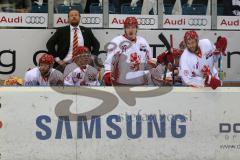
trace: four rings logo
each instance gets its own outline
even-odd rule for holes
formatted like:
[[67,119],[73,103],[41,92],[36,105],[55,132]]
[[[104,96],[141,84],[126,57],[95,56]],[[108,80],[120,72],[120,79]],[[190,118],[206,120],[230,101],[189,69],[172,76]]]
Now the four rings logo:
[[82,17],[81,19],[81,23],[84,24],[100,24],[101,20],[99,17]]
[[188,20],[188,24],[191,26],[206,26],[208,23],[207,19],[203,18],[191,18]]
[[154,25],[155,23],[155,19],[153,18],[137,18],[138,20],[138,24],[141,25]]
[[26,23],[29,24],[44,24],[46,20],[45,21],[45,17],[41,16],[27,16],[25,20]]

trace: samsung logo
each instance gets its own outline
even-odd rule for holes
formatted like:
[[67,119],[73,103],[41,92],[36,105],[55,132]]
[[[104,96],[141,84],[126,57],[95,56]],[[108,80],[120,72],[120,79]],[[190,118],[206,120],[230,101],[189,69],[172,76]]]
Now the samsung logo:
[[187,129],[186,122],[186,118],[184,115],[179,114],[173,115],[169,121],[167,120],[165,115],[155,116],[157,115],[146,115],[148,120],[143,120],[142,116],[140,115],[135,116],[127,115],[124,120],[118,115],[110,115],[105,118],[98,116],[92,116],[90,120],[86,120],[86,117],[82,116],[78,116],[77,121],[70,121],[68,116],[59,117],[57,121],[57,125],[53,126],[51,117],[47,115],[41,115],[36,118],[36,124],[37,128],[36,135],[37,139],[41,140],[58,139],[73,139],[73,133],[72,127],[76,128],[76,133],[74,133],[78,139],[99,139],[103,138],[116,139],[127,136],[129,139],[148,138],[162,138],[169,137],[178,138],[182,138],[186,136]]

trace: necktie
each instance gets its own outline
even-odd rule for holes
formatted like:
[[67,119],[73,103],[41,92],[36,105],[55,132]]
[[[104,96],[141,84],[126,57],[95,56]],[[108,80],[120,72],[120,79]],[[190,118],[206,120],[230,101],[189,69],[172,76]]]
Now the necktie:
[[78,45],[78,35],[77,34],[78,28],[74,28],[74,32],[73,43],[73,54],[77,51]]

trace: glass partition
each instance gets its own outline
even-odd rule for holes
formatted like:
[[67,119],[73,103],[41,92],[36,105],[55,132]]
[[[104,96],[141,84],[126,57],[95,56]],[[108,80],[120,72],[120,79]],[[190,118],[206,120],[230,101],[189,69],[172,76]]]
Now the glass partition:
[[53,27],[62,27],[60,26],[68,25],[68,20],[67,13],[72,9],[77,9],[80,13],[81,14],[80,25],[82,25],[86,27],[97,28],[102,28],[103,26],[103,18],[102,14],[103,12],[103,8],[102,1],[99,2],[98,0],[54,0],[54,18]]
[[218,3],[217,8],[218,15],[229,16],[240,16],[240,1],[238,0],[218,0],[217,3]]
[[167,15],[203,15],[210,15],[211,5],[211,1],[209,0],[163,0],[164,4],[164,13]]
[[163,0],[164,8],[163,24],[163,28],[184,29],[211,29],[211,0]]
[[155,15],[153,14],[157,15],[157,5],[158,1],[156,0],[147,1],[147,0],[144,1],[144,0],[109,0],[109,14],[120,14],[137,15]]

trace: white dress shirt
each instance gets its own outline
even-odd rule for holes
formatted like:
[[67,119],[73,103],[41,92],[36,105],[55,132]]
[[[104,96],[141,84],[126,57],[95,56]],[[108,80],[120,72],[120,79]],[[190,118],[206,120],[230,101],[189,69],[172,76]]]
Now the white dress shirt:
[[[75,30],[73,29],[76,28],[70,25],[70,45],[69,50],[67,55],[64,59],[63,61],[69,63],[73,62],[72,61],[73,46],[73,42],[74,34]],[[83,38],[82,33],[79,26],[75,27],[79,29],[77,30],[78,40],[78,46],[84,46],[84,42]]]

